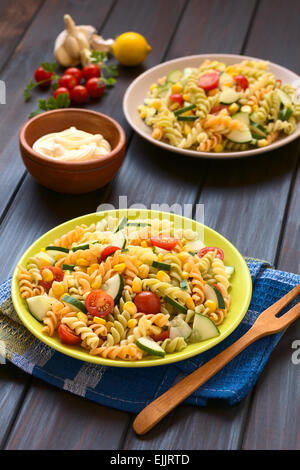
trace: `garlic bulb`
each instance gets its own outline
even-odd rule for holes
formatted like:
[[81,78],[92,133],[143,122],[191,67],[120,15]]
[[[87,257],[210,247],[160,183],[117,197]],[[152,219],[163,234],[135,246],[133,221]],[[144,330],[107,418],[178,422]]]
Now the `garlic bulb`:
[[109,39],[105,40],[102,36],[96,34],[92,34],[91,36],[90,45],[91,43],[91,48],[94,50],[106,52],[110,52],[114,43],[114,41],[113,39]]

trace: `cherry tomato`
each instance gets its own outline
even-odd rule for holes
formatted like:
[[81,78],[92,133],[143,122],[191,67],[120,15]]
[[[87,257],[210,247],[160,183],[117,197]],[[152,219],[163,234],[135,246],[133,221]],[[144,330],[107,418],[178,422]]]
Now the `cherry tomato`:
[[182,105],[184,102],[183,96],[180,94],[173,94],[170,96],[170,100],[178,103]]
[[71,75],[75,77],[78,83],[79,83],[82,78],[82,72],[79,68],[75,67],[69,67],[69,68],[65,70],[64,75]]
[[86,307],[91,315],[99,317],[104,317],[111,313],[114,307],[114,301],[112,297],[104,291],[100,289],[97,289],[90,292],[86,298],[85,303]]
[[85,80],[89,80],[91,78],[95,77],[99,77],[101,76],[101,72],[99,67],[98,66],[94,64],[92,64],[85,66],[82,70],[82,74]]
[[159,334],[152,336],[152,339],[157,342],[159,341],[163,341],[168,338],[169,338],[169,331],[167,330],[165,331],[164,331]]
[[170,251],[174,249],[177,244],[179,240],[176,238],[168,237],[164,235],[160,234],[159,236],[152,236],[150,239],[152,246],[156,246],[163,249]]
[[120,250],[120,248],[115,246],[108,246],[104,248],[101,254],[101,261],[104,261],[108,256],[112,254],[118,250]]
[[71,100],[77,103],[83,103],[87,101],[88,97],[88,92],[85,86],[80,85],[76,85],[71,91]]
[[64,87],[70,89],[68,90],[72,90],[78,83],[77,78],[76,80],[75,76],[69,74],[65,74],[61,76],[58,81],[59,87]]
[[219,73],[213,72],[202,75],[201,77],[200,77],[197,83],[200,88],[202,88],[207,91],[211,90],[217,87],[219,83]]
[[58,95],[63,94],[68,94],[69,99],[70,97],[70,93],[68,89],[64,87],[58,87],[54,92],[54,98],[57,98]]
[[59,328],[58,329],[58,334],[60,338],[63,343],[71,345],[79,343],[81,341],[81,337],[76,335],[66,324],[60,324]]
[[44,82],[39,84],[40,87],[44,88],[48,87],[51,83],[53,74],[53,72],[46,71],[41,65],[40,67],[39,67],[35,70],[34,77],[37,83],[38,82]]
[[214,247],[206,247],[202,249],[198,252],[198,255],[200,258],[204,256],[206,253],[217,250],[217,252],[216,257],[220,258],[222,261],[224,258],[224,253],[220,248]]
[[233,77],[233,78],[238,85],[244,90],[245,90],[249,87],[249,83],[247,78],[243,75],[237,75]]
[[156,314],[160,312],[161,310],[161,302],[159,296],[156,294],[148,291],[144,291],[136,295],[134,302],[137,308],[137,311],[140,312],[147,314]]
[[282,80],[280,79],[276,79],[276,84],[280,86],[282,85]]
[[219,105],[214,106],[210,111],[210,114],[218,114],[221,110],[226,109],[227,111],[227,106],[219,104]]
[[61,282],[64,278],[64,273],[61,268],[48,265],[50,266],[45,266],[42,268],[40,270],[41,276],[44,269],[49,269],[53,274],[53,279],[52,281],[48,281],[40,280],[39,283],[42,286],[48,291],[49,291],[54,281]]
[[86,86],[89,96],[96,98],[102,96],[105,90],[105,85],[104,81],[100,78],[96,77],[92,77],[94,78],[90,78],[86,83]]

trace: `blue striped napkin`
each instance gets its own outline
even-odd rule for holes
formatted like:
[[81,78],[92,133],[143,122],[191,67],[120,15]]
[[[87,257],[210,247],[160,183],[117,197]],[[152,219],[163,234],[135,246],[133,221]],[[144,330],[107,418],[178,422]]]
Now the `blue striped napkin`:
[[[173,385],[175,381],[192,372],[234,342],[248,330],[261,312],[300,283],[300,276],[272,269],[267,262],[248,258],[247,262],[253,282],[253,293],[248,312],[239,326],[229,337],[212,349],[190,359],[170,365],[155,367],[155,374],[152,368],[137,369],[109,367],[82,362],[55,351],[38,340],[21,325],[12,305],[10,297],[10,279],[0,285],[0,339],[6,347],[6,358],[24,371],[50,383],[55,386],[103,405],[134,413],[138,412]],[[270,355],[283,333],[261,338],[249,347],[185,401],[190,404],[204,406],[208,399],[222,399],[232,405],[240,402],[249,392],[256,382]]]

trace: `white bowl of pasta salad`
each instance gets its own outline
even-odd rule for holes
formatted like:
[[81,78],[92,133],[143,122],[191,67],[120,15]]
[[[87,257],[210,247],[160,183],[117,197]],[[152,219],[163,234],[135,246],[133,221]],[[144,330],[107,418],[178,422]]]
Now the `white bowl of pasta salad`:
[[14,271],[12,283],[12,297],[15,308],[22,322],[36,337],[56,350],[81,360],[118,367],[142,367],[160,365],[183,360],[209,349],[227,337],[238,325],[246,313],[251,297],[251,277],[243,257],[231,243],[215,231],[192,220],[177,215],[155,211],[129,210],[90,214],[67,222],[51,230],[40,238],[25,252]]
[[152,68],[136,78],[126,91],[123,102],[123,109],[127,120],[136,132],[152,143],[168,150],[194,157],[227,158],[249,156],[275,149],[292,141],[300,136],[300,78],[293,72],[272,62],[250,57],[227,54],[207,54],[179,58],[161,64]]

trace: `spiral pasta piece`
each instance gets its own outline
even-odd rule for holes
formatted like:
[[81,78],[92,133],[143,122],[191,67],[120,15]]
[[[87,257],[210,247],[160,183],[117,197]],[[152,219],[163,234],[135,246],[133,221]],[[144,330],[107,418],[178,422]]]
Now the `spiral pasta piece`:
[[81,336],[82,341],[86,340],[87,345],[92,349],[98,348],[97,347],[99,343],[99,339],[98,337],[92,329],[88,327],[85,323],[74,316],[75,317],[66,317],[62,318],[61,323],[66,324],[70,328],[75,331],[76,335]]

